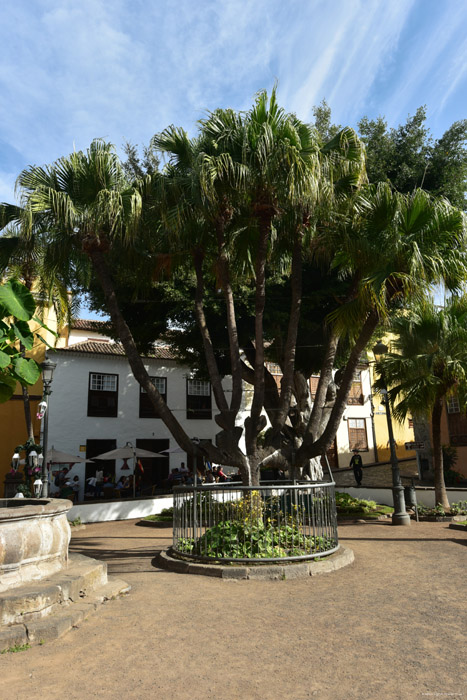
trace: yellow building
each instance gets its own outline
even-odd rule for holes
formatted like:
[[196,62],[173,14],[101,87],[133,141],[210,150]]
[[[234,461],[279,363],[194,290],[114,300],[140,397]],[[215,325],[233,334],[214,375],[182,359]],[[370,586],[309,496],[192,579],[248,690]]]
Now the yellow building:
[[[373,414],[375,434],[375,440],[377,447],[378,462],[390,462],[390,450],[386,411],[386,407],[382,404],[381,397],[378,393],[373,392]],[[392,418],[392,422],[394,437],[396,445],[396,453],[399,459],[411,458],[415,460],[416,456],[415,450],[405,450],[405,443],[414,441],[413,423],[411,419],[406,419],[403,424]],[[375,381],[374,365],[373,362],[371,365],[372,387]],[[386,342],[389,346],[390,340],[386,338],[383,342]]]
[[[18,383],[14,394],[10,400],[0,405],[0,493],[3,494],[3,486],[5,477],[11,467],[11,459],[16,446],[24,443],[28,440],[23,398],[22,386]],[[40,443],[41,422],[36,416],[39,403],[42,399],[43,387],[41,377],[36,384],[28,387],[31,416],[33,425],[34,439],[36,444]],[[34,358],[40,364],[45,358],[46,347],[41,341],[36,340],[34,347],[26,356]],[[44,322],[51,330],[56,331],[58,327],[54,310],[50,308]],[[58,339],[51,333],[42,328],[41,334],[52,347]],[[29,325],[33,331],[39,330],[39,325],[32,320]]]

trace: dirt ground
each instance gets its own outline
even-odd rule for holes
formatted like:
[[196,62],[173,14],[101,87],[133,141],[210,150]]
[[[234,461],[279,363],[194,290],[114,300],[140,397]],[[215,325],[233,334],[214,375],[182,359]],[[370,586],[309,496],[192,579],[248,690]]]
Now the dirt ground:
[[57,641],[19,653],[0,655],[0,700],[125,699],[272,699],[392,700],[429,697],[461,697],[467,694],[465,661],[466,639],[465,534],[448,528],[446,523],[413,523],[411,527],[393,527],[389,523],[345,524],[339,528],[341,543],[355,550],[355,564],[333,573],[298,581],[231,581],[162,571],[151,564],[156,550],[166,547],[171,531],[138,526],[136,521],[93,524],[73,534],[71,550],[108,561],[109,571],[133,585],[130,595],[107,603],[79,627]]

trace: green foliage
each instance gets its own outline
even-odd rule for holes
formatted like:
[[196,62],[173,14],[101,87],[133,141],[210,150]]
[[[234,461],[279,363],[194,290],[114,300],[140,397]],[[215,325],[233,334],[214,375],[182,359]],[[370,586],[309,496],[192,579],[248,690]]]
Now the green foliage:
[[34,298],[27,288],[16,280],[10,280],[0,286],[0,320],[0,343],[0,403],[8,400],[14,393],[17,380],[22,386],[33,385],[39,380],[41,370],[38,364],[32,359],[24,357],[20,347],[21,343],[25,350],[33,348],[35,338],[40,335],[31,331],[27,322],[33,319],[36,305]]
[[450,511],[452,515],[467,515],[467,500],[465,501],[460,501],[456,503],[452,503],[450,506]]
[[203,536],[196,542],[188,539],[180,540],[178,544],[179,551],[196,554],[218,559],[229,558],[279,558],[291,556],[297,556],[319,552],[325,552],[334,547],[335,543],[331,538],[306,536],[296,527],[285,524],[280,527],[270,527],[258,519],[252,524],[248,518],[246,523],[238,520],[223,522],[207,530]]
[[375,514],[383,512],[392,512],[393,509],[379,505],[374,501],[355,498],[346,493],[336,492],[336,509],[338,514],[359,514],[366,515]]
[[0,654],[13,653],[15,653],[25,651],[31,648],[31,644],[27,643],[23,645],[16,645],[7,649],[0,651]]
[[160,513],[147,516],[143,519],[148,521],[157,522],[172,522],[173,518],[173,507],[162,509]]

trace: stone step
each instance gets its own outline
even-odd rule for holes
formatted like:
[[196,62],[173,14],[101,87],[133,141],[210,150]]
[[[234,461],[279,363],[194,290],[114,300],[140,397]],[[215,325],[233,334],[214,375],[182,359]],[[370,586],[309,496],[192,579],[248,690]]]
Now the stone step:
[[0,594],[0,627],[6,625],[19,624],[42,618],[51,614],[57,609],[79,601],[107,583],[107,567],[106,563],[77,554],[70,556],[67,568],[60,571],[43,580],[22,585],[4,592]]
[[83,598],[76,602],[55,609],[52,614],[42,618],[25,621],[23,623],[0,627],[0,651],[8,650],[20,646],[42,644],[58,638],[73,628],[75,628],[102,604],[130,591],[130,586],[123,580],[111,577],[105,584],[91,591]]

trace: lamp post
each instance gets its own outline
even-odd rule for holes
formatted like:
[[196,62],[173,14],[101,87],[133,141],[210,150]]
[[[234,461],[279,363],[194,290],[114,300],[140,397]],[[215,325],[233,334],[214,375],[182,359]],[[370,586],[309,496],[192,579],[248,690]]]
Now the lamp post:
[[47,407],[45,411],[43,427],[43,438],[42,443],[43,455],[41,479],[43,483],[42,490],[42,496],[46,499],[48,496],[48,488],[49,484],[48,477],[47,454],[48,432],[48,406],[49,400],[48,398],[52,392],[50,387],[52,383],[54,371],[56,367],[56,363],[52,362],[46,355],[46,359],[41,363],[43,386],[43,391]]
[[[386,415],[390,448],[392,475],[392,484],[394,511],[392,515],[392,525],[411,525],[410,517],[406,511],[405,503],[404,492],[400,476],[399,465],[396,452],[391,413],[390,400],[384,374],[381,370],[380,374],[383,384],[383,388],[381,392],[385,398],[384,402],[386,410]],[[381,360],[382,356],[387,353],[388,347],[379,340],[373,349],[373,353],[377,362]]]

